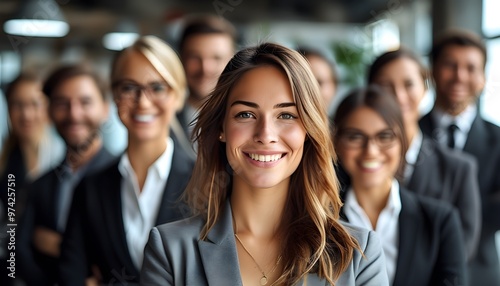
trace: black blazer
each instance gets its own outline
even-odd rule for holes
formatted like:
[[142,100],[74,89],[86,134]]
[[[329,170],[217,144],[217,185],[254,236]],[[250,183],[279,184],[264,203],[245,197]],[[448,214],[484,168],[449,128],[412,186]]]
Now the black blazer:
[[[427,286],[467,285],[466,274],[466,268],[465,255],[459,217],[454,208],[447,203],[431,198],[420,196],[409,191],[404,188],[400,188],[400,194],[402,207],[399,219],[399,243],[395,277],[392,286]],[[348,221],[342,209],[341,217]]]
[[[140,269],[135,268],[129,253],[123,221],[121,198],[121,184],[122,178],[118,168],[118,161],[108,168],[90,177],[84,178],[76,190],[67,229],[62,243],[60,265],[60,285],[84,285],[86,278],[96,272],[101,276],[102,284],[120,284],[134,285],[139,283],[139,275]],[[177,143],[174,150],[171,168],[163,194],[162,201],[156,221],[157,225],[188,217],[190,212],[186,205],[179,200],[190,178],[194,163]]]
[[[30,184],[27,190],[28,194],[28,200],[25,211],[18,226],[16,256],[18,260],[17,269],[21,278],[29,285],[54,285],[57,281],[58,271],[57,273],[58,265],[57,258],[43,254],[36,249],[32,243],[32,239],[35,228],[41,226],[58,232],[57,223],[57,206],[60,189],[60,177],[65,171],[62,164],[57,167]],[[102,148],[91,160],[86,170],[87,173],[96,171],[106,167],[113,161],[114,157],[106,149]]]
[[[500,285],[500,266],[495,241],[495,232],[500,229],[500,127],[477,116],[474,120],[468,135],[463,151],[474,156],[477,161],[478,167],[478,176],[482,205],[482,226],[480,239],[476,257],[470,262],[470,276],[472,285],[496,286]],[[432,136],[438,134],[435,132],[436,126],[430,113],[420,119],[420,125],[423,132]]]
[[434,198],[448,202],[456,207],[460,216],[461,223],[464,236],[464,242],[468,259],[474,256],[478,245],[480,233],[481,221],[481,205],[478,181],[477,180],[477,166],[473,157],[460,151],[454,151],[440,145],[429,137],[424,135],[421,149],[418,155],[411,178],[406,182],[405,187],[418,194]]

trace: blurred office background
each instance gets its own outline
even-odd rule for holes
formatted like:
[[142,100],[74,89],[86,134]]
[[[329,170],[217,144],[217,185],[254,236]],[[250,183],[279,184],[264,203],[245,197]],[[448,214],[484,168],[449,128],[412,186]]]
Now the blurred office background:
[[[175,47],[184,17],[193,13],[212,13],[228,19],[236,26],[240,34],[239,44],[243,47],[265,41],[274,41],[291,47],[304,46],[320,50],[334,61],[340,74],[340,87],[336,101],[349,89],[364,83],[366,66],[378,53],[404,45],[414,50],[426,60],[433,38],[447,28],[466,28],[482,35],[487,43],[489,54],[487,69],[487,83],[480,105],[481,112],[488,118],[500,125],[500,21],[495,12],[500,10],[500,1],[495,0],[291,0],[38,0],[0,0],[0,21],[2,28],[0,35],[0,84],[2,88],[22,70],[27,69],[39,71],[43,75],[61,63],[85,62],[95,67],[104,79],[108,79],[109,65],[115,51],[127,44],[127,40],[109,39],[109,33],[122,32],[137,34],[154,34],[166,40]],[[15,35],[7,33],[7,21],[16,17],[40,19],[44,20],[58,17],[67,23],[58,36]],[[126,135],[116,116],[115,111],[103,129],[105,143],[113,152],[118,153],[124,148]],[[4,97],[0,95],[0,150],[8,125]],[[56,28],[47,29],[42,25],[30,20],[24,30],[35,34],[37,30],[57,32]],[[422,112],[429,110],[433,102],[432,89],[422,105]]]

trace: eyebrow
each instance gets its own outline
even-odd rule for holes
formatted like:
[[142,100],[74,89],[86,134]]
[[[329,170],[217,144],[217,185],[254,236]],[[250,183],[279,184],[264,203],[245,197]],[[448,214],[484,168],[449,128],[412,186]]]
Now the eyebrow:
[[[238,100],[236,101],[234,101],[231,105],[231,107],[239,104],[247,106],[254,108],[259,108],[259,105],[253,102]],[[285,103],[280,103],[273,106],[274,109],[279,108],[284,108],[289,107],[296,106],[296,104],[292,102],[289,102]]]

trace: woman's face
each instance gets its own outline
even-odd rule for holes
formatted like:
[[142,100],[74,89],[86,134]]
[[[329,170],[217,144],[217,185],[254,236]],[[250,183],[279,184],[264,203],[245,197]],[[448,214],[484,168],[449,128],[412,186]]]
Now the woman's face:
[[221,141],[226,143],[226,152],[229,163],[234,171],[234,181],[242,183],[254,188],[288,187],[290,177],[297,168],[302,158],[306,132],[298,113],[293,97],[289,81],[283,72],[272,66],[262,66],[249,71],[244,74],[233,88],[229,96],[221,137]]
[[401,108],[404,120],[408,124],[414,124],[418,121],[420,116],[419,111],[419,105],[425,94],[426,90],[424,81],[418,64],[414,60],[407,57],[402,57],[390,62],[380,69],[374,80],[375,83],[380,85],[396,96],[398,102]]
[[178,97],[152,65],[143,55],[138,52],[131,50],[122,55],[115,67],[117,71],[115,83],[113,85],[113,91],[120,119],[127,129],[130,141],[142,142],[152,140],[163,140],[167,137],[170,123],[176,111],[177,101]]
[[22,81],[17,84],[9,98],[9,115],[12,127],[12,131],[17,138],[22,141],[27,140],[27,141],[36,140],[43,131],[48,122],[48,108],[47,99],[42,92],[40,83],[33,81]]
[[343,166],[351,178],[353,185],[366,189],[382,187],[387,185],[388,180],[392,180],[396,173],[400,163],[401,151],[401,144],[393,131],[379,114],[372,109],[367,107],[359,107],[352,112],[346,119],[345,123],[339,132],[337,146],[338,154]]

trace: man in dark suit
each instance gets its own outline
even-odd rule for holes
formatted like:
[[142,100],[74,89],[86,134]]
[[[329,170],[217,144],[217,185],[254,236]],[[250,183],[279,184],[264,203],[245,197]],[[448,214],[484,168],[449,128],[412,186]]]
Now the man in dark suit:
[[50,75],[43,86],[43,90],[49,99],[49,114],[57,130],[66,143],[67,151],[64,161],[58,166],[31,184],[28,189],[28,200],[25,212],[19,224],[17,255],[19,276],[29,285],[54,285],[57,280],[57,274],[61,237],[65,230],[67,217],[73,194],[73,190],[76,185],[85,174],[104,167],[112,161],[113,157],[102,145],[99,129],[102,123],[107,119],[108,111],[108,102],[103,88],[98,78],[92,71],[80,66],[74,65],[59,68]]
[[500,227],[500,162],[500,127],[485,120],[480,116],[477,106],[477,100],[485,85],[485,66],[487,57],[486,48],[480,38],[468,32],[460,31],[446,33],[432,48],[431,57],[433,66],[432,70],[436,88],[436,100],[433,110],[421,119],[420,125],[423,132],[434,137],[440,143],[454,149],[459,149],[474,156],[478,164],[478,179],[480,188],[482,204],[482,230],[477,255],[469,264],[471,285],[500,285],[500,267],[495,242],[495,233]]
[[218,79],[224,68],[235,52],[236,31],[232,24],[221,18],[216,16],[202,16],[189,19],[183,29],[179,46],[179,51],[182,63],[185,70],[187,82],[189,90],[189,94],[183,109],[178,113],[177,117],[188,139],[191,138],[191,132],[193,128],[190,124],[192,120],[196,117],[198,110],[209,94],[215,87]]

